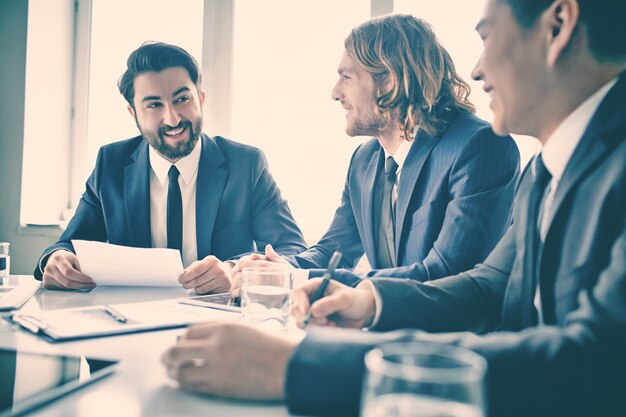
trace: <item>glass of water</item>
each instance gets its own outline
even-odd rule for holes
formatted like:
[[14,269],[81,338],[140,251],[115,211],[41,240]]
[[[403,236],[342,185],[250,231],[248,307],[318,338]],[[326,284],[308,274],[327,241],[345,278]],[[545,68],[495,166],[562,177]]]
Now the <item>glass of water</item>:
[[6,242],[0,242],[0,278],[5,278],[9,276],[10,272],[10,262],[9,249],[10,243]]
[[283,269],[267,268],[244,268],[242,272],[241,291],[241,310],[244,321],[260,324],[264,326],[274,327],[282,329],[288,325],[291,303],[292,276],[291,271]]
[[462,348],[440,344],[421,342],[400,342],[382,345],[366,354],[365,358],[366,370],[361,408],[361,416],[367,417],[485,417],[485,402],[484,379],[487,367],[486,359],[473,352]]

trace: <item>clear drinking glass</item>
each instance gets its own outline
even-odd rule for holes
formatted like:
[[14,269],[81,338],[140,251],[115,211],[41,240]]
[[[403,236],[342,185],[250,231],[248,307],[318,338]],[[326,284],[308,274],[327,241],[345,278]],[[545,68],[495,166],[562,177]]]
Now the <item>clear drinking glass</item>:
[[6,242],[0,242],[0,278],[5,278],[9,276],[10,272],[10,262],[9,249],[10,243]]
[[242,272],[241,291],[241,310],[244,321],[282,328],[286,327],[288,323],[291,305],[292,275],[289,270],[269,268],[244,268]]
[[421,342],[400,342],[383,345],[367,353],[365,357],[366,371],[363,387],[363,397],[361,407],[361,416],[367,417],[485,417],[485,402],[484,379],[487,366],[486,360],[479,355],[466,349],[441,344]]

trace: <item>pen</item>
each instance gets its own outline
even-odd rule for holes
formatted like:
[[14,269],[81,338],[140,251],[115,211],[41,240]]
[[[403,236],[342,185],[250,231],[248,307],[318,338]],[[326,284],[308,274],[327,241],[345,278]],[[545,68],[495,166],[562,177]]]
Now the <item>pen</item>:
[[[320,299],[323,295],[332,277],[332,275],[337,267],[341,259],[342,255],[340,251],[335,251],[332,256],[329,263],[328,267],[326,271],[322,277],[322,282],[313,296],[310,303],[311,305]],[[311,311],[310,309],[302,323],[306,326],[311,318]]]
[[109,315],[115,320],[120,323],[126,323],[128,318],[115,309],[108,305],[104,305],[103,308],[105,312]]

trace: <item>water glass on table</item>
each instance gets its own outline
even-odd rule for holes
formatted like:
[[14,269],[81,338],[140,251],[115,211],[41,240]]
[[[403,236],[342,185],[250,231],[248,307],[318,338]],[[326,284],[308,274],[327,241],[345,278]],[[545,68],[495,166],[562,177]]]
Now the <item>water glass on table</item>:
[[485,401],[484,380],[487,367],[486,360],[481,356],[466,349],[441,344],[421,342],[398,342],[381,345],[365,355],[366,373],[363,385],[363,395],[361,407],[361,417],[485,417]]
[[10,274],[10,262],[9,249],[10,243],[6,242],[0,242],[0,279],[4,278],[8,278]]
[[291,305],[291,292],[293,284],[291,271],[277,268],[244,268],[242,272],[241,289],[241,309],[243,320],[248,322],[261,324],[265,327],[283,329],[288,325]]

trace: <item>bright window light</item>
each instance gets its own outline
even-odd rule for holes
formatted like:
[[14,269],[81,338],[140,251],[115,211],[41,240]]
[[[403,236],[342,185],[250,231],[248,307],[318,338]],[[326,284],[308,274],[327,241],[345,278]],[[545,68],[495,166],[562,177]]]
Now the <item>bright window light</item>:
[[69,138],[71,130],[72,52],[73,35],[72,30],[73,10],[74,0],[29,0],[28,16],[25,103],[24,150],[23,159],[20,224],[53,223],[61,219],[61,212],[67,205],[69,193]]
[[339,203],[351,154],[363,138],[351,138],[346,135],[344,111],[338,103],[333,102],[330,95],[337,78],[337,66],[343,52],[343,41],[353,27],[369,18],[370,2],[361,0],[340,1],[332,0],[298,1],[286,0],[237,0],[235,4],[233,68],[233,97],[231,138],[259,147],[266,153],[270,168],[307,240],[314,241],[326,230]]

